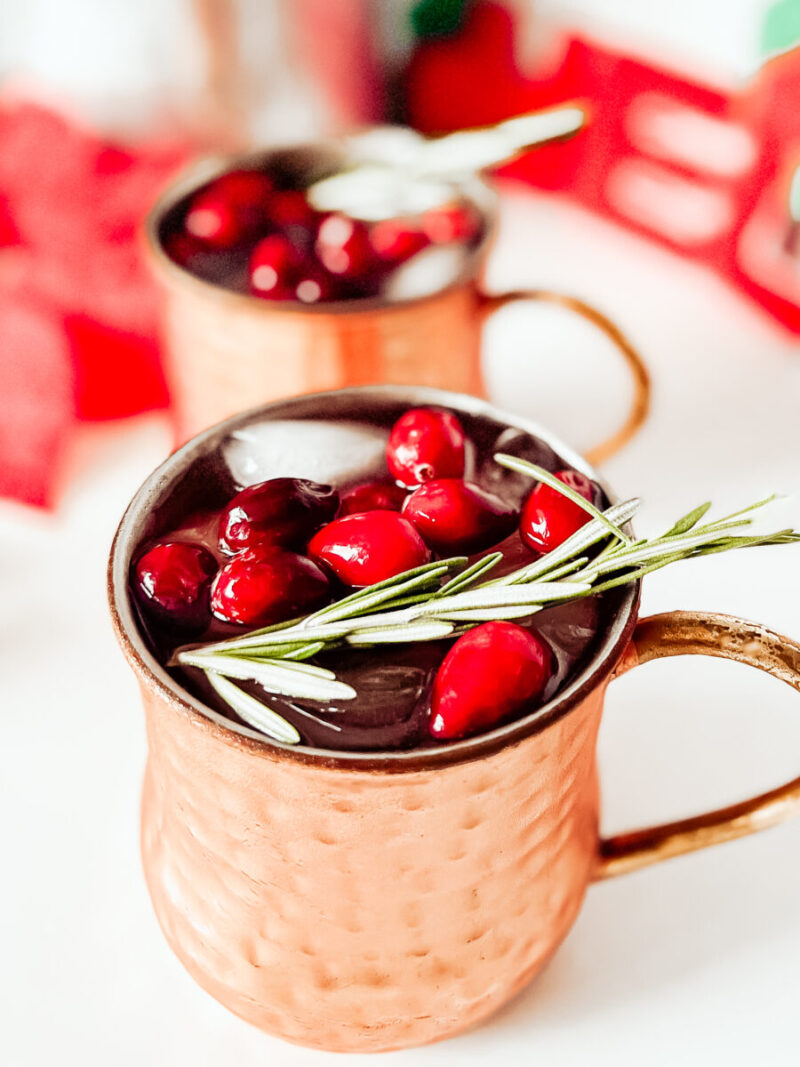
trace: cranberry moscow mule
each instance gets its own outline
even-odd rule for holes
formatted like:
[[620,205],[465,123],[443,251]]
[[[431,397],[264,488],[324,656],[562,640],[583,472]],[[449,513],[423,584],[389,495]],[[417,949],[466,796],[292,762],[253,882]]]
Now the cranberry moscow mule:
[[[185,509],[166,503],[169,519],[137,547],[131,570],[131,590],[148,643],[181,685],[237,723],[254,724],[243,704],[233,708],[214,687],[209,672],[189,662],[193,652],[319,611],[355,593],[413,571],[459,559],[462,566],[494,560],[491,576],[500,579],[555,548],[592,519],[592,514],[554,489],[499,465],[492,456],[499,451],[545,468],[594,507],[607,505],[602,489],[539,439],[488,419],[459,414],[436,405],[408,407],[385,401],[370,413],[337,411],[336,418],[253,423],[200,462],[204,486]],[[555,604],[512,620],[496,619],[449,639],[324,648],[302,662],[335,671],[342,694],[318,700],[265,691],[256,679],[238,677],[236,687],[283,719],[302,744],[334,749],[377,750],[417,748],[469,736],[531,711],[554,696],[590,656],[620,594],[611,592]]]
[[231,1010],[270,1033],[319,1049],[374,1052],[424,1043],[462,1031],[500,1008],[543,966],[571,927],[590,882],[769,825],[790,815],[800,780],[742,805],[668,826],[600,841],[596,742],[607,684],[615,675],[658,656],[698,652],[742,660],[800,687],[800,646],[757,625],[720,616],[677,612],[637,622],[638,580],[646,572],[696,556],[799,539],[793,530],[753,534],[749,517],[769,500],[716,519],[701,504],[656,537],[636,539],[628,524],[641,502],[614,500],[588,465],[545,431],[474,398],[420,388],[365,387],[294,398],[238,416],[199,434],[154,472],[133,499],[115,538],[109,571],[112,615],[120,643],[140,683],[147,726],[148,756],[142,798],[142,856],[148,889],[165,937],[194,979]]

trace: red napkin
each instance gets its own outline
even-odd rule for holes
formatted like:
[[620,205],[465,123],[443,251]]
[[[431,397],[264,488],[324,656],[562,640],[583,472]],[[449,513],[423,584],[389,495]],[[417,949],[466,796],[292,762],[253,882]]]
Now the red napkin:
[[53,476],[65,438],[73,422],[73,386],[70,355],[58,316],[32,293],[8,284],[0,293],[0,456],[0,494],[34,505],[47,506],[52,498]]
[[59,456],[77,420],[112,419],[167,406],[168,398],[157,347],[157,295],[141,261],[139,230],[147,210],[172,173],[187,157],[186,145],[154,142],[123,146],[104,141],[77,122],[36,103],[0,96],[0,493],[38,505],[51,505],[57,480]]

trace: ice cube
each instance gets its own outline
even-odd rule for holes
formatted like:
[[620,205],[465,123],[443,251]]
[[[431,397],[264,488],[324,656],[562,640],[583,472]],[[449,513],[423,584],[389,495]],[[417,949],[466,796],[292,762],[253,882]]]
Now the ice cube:
[[418,298],[439,291],[451,283],[463,269],[466,259],[466,248],[461,244],[454,243],[441,246],[429,248],[417,254],[393,272],[386,286],[385,293],[389,300],[405,300]]
[[384,472],[387,432],[379,427],[344,421],[302,420],[266,420],[234,431],[222,446],[223,457],[236,484],[242,488],[275,477],[298,477],[329,484],[343,485]]

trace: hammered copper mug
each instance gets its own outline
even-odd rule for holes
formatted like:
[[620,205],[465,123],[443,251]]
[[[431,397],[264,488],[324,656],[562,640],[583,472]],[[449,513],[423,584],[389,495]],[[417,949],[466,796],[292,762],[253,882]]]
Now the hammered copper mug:
[[181,442],[210,425],[250,407],[294,395],[363,384],[422,385],[485,396],[481,370],[481,336],[484,320],[499,308],[518,301],[542,301],[561,305],[592,323],[617,348],[632,376],[632,399],[621,427],[586,453],[592,463],[602,462],[626,443],[644,422],[649,407],[650,379],[641,356],[620,329],[602,313],[575,297],[544,290],[524,290],[494,295],[485,294],[480,280],[496,233],[497,199],[489,184],[477,175],[459,184],[462,192],[480,210],[486,223],[480,243],[466,255],[462,271],[440,290],[417,298],[391,301],[375,298],[330,302],[317,306],[262,300],[202,280],[174,262],[165,251],[163,237],[182,201],[199,187],[230,168],[276,164],[296,178],[311,181],[342,166],[342,148],[336,144],[304,146],[199,163],[167,189],[151,212],[146,225],[146,258],[161,292],[164,358]]
[[142,688],[149,748],[142,805],[142,849],[146,879],[159,922],[173,950],[199,984],[235,1013],[274,1035],[312,1047],[340,1051],[378,1051],[416,1045],[453,1035],[494,1013],[531,979],[565,938],[590,883],[770,826],[800,811],[800,779],[738,805],[679,822],[606,839],[600,838],[596,741],[607,685],[637,664],[667,656],[698,654],[727,658],[756,667],[800,689],[800,645],[757,624],[720,615],[678,611],[638,621],[639,587],[623,589],[591,662],[547,705],[482,735],[431,749],[387,752],[340,752],[279,745],[219,714],[185,691],[154,658],[140,632],[127,587],[132,556],[141,540],[169,527],[168,502],[184,507],[200,489],[187,468],[230,434],[255,418],[329,417],[395,405],[436,404],[468,414],[485,414],[543,439],[569,464],[597,478],[587,463],[535,424],[501,413],[478,399],[433,390],[368,388],[294,399],[234,418],[199,435],[160,466],[137,492],[118,529],[108,568],[111,608],[116,634]]

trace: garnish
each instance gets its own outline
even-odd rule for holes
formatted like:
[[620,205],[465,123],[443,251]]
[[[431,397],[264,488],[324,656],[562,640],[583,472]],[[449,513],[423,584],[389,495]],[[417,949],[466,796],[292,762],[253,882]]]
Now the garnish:
[[[426,563],[359,590],[305,617],[252,631],[247,635],[201,646],[185,646],[177,650],[170,663],[204,670],[212,688],[242,719],[266,735],[285,744],[299,743],[299,731],[267,704],[228,679],[256,683],[266,692],[294,699],[326,702],[354,699],[356,690],[338,679],[333,671],[306,662],[320,653],[337,649],[453,639],[484,623],[528,618],[545,606],[595,594],[633,582],[647,574],[681,560],[747,547],[793,543],[800,540],[800,534],[788,528],[767,534],[747,534],[754,513],[775,500],[772,496],[714,521],[702,523],[711,504],[705,503],[682,517],[661,536],[636,539],[622,530],[641,504],[634,498],[600,511],[545,470],[519,458],[498,454],[495,461],[554,489],[586,512],[588,521],[549,553],[497,579],[486,578],[504,556],[495,551],[470,564],[465,556]],[[588,551],[603,545],[592,559]]]

